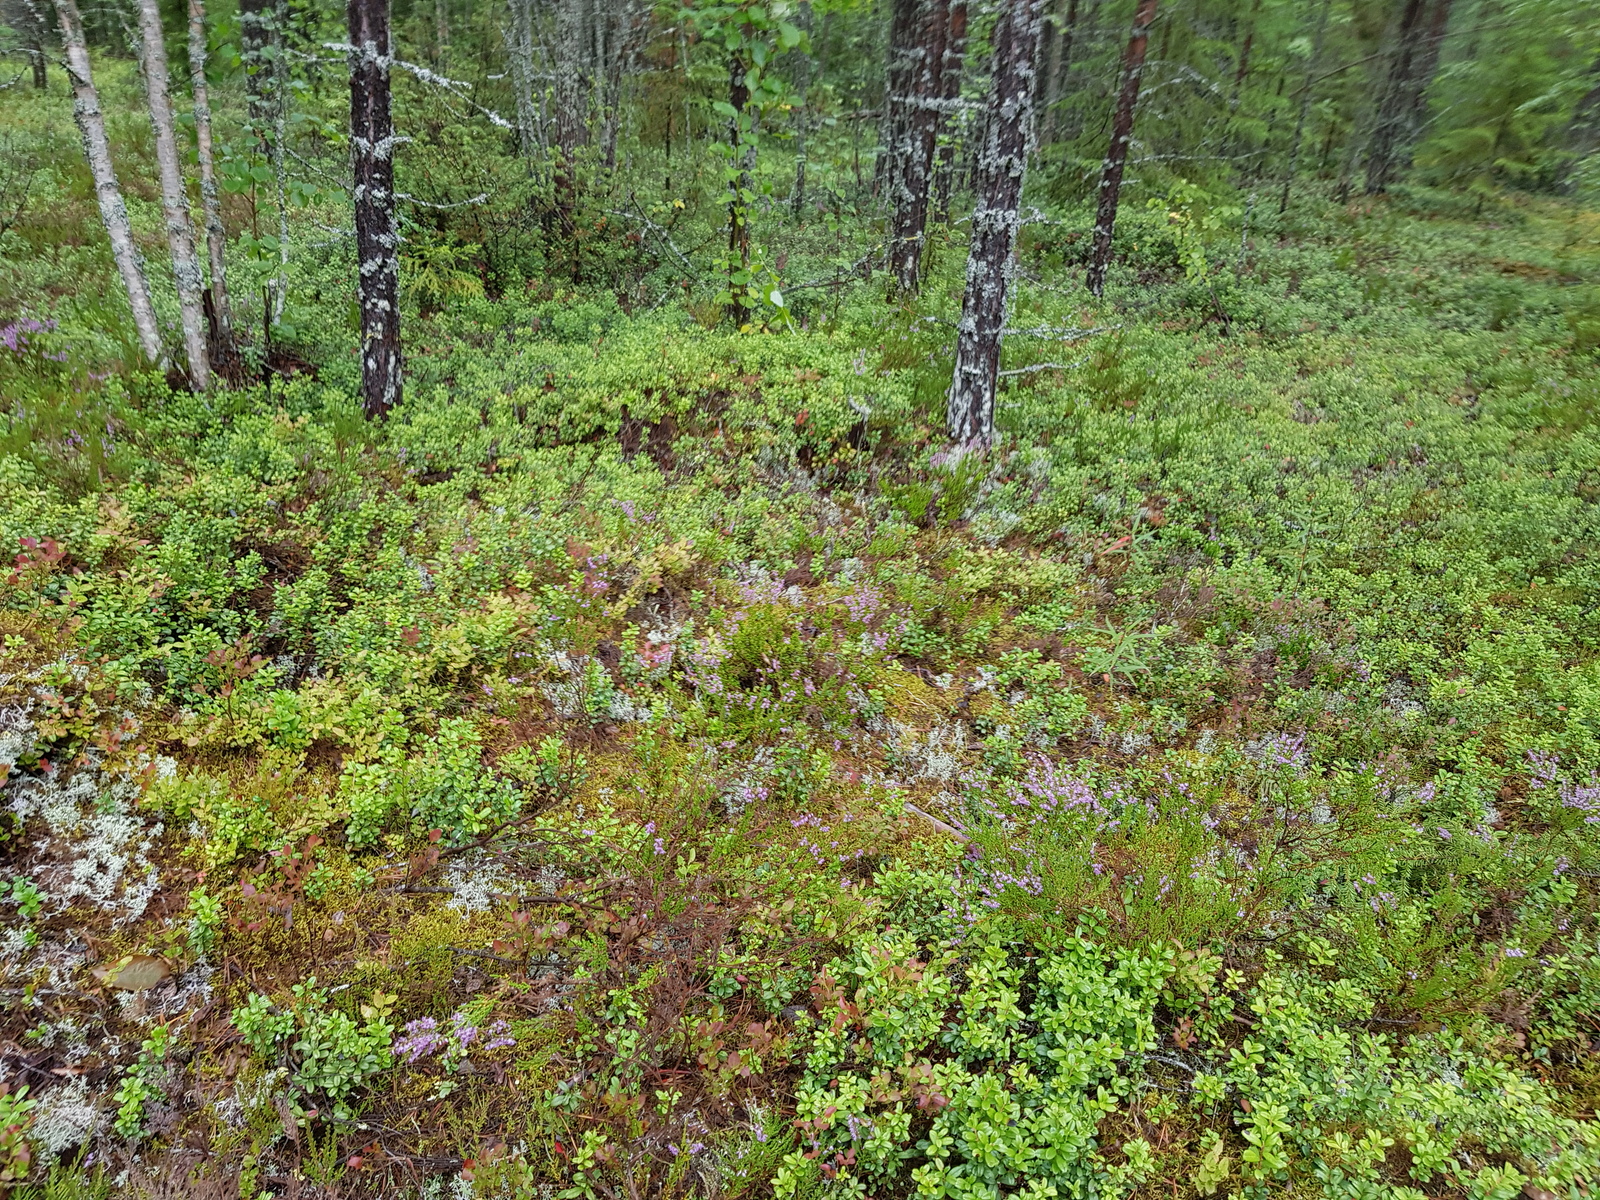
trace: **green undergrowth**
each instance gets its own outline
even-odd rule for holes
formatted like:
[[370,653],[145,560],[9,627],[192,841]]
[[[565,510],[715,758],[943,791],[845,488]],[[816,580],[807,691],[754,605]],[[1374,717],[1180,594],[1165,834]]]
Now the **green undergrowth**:
[[[1599,1182],[1596,876],[1600,797],[1596,230],[1592,215],[1507,201],[1493,232],[1420,192],[1261,233],[1241,261],[1193,260],[1181,221],[1131,215],[1114,304],[1024,283],[1006,356],[1010,375],[992,452],[952,454],[939,432],[959,255],[948,252],[915,311],[856,294],[782,332],[717,332],[673,305],[628,315],[608,291],[533,300],[467,298],[419,321],[405,404],[384,424],[363,422],[340,363],[202,397],[119,367],[87,315],[61,312],[1,350],[0,539],[12,556],[0,600],[7,1071],[0,1167],[40,1196],[179,1186],[238,1194],[642,1196],[1583,1196]],[[1071,217],[1028,234],[1028,272],[1055,281],[1076,268],[1083,235]]]

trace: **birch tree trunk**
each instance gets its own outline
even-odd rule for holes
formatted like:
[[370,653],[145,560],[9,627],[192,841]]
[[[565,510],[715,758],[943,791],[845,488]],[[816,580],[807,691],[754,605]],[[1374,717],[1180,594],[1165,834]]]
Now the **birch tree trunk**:
[[93,180],[102,221],[110,241],[113,256],[127,292],[136,333],[146,358],[152,363],[164,363],[161,340],[148,285],[132,233],[129,217],[114,171],[103,115],[93,78],[82,22],[75,0],[55,0],[69,79],[74,92],[74,113]]
[[1365,192],[1370,195],[1385,191],[1393,175],[1397,151],[1401,143],[1411,107],[1411,92],[1417,54],[1421,47],[1425,0],[1405,0],[1393,43],[1386,83],[1378,109],[1367,151]]
[[204,0],[188,0],[188,44],[203,218],[209,259],[211,307],[216,326],[213,340],[224,355],[231,351],[233,335],[231,306],[227,292],[225,255],[226,232],[221,213],[219,189],[216,181],[209,91],[206,76],[208,45]]
[[400,335],[398,237],[393,176],[393,157],[397,142],[393,131],[390,96],[391,51],[388,0],[349,0],[347,12],[350,46],[351,135],[354,183],[354,208],[358,263],[358,296],[361,324],[362,393],[365,413],[370,419],[384,416],[402,399],[402,361]]
[[935,183],[937,218],[940,222],[948,222],[957,156],[957,114],[961,99],[967,46],[968,0],[950,0],[940,75],[937,166]]
[[1034,128],[1035,66],[1044,0],[1008,0],[1000,12],[993,35],[994,54],[989,115],[978,167],[978,197],[973,219],[953,377],[946,409],[950,436],[960,446],[983,447],[993,441],[995,398],[1009,289],[1015,271],[1014,252],[1020,225],[1020,203]]
[[509,0],[510,29],[507,46],[515,97],[519,151],[526,160],[533,161],[542,147],[534,96],[534,40],[532,0]]
[[204,277],[197,252],[186,187],[178,151],[170,91],[170,81],[158,0],[138,0],[139,39],[138,50],[143,73],[161,189],[164,223],[179,306],[180,322],[191,384],[198,392],[209,388],[210,375],[202,297]]
[[897,290],[904,295],[915,294],[918,288],[938,132],[944,47],[949,21],[948,0],[920,0],[916,25],[908,94],[901,105],[900,145],[895,149],[900,166],[896,173],[889,244],[889,265]]
[[1113,119],[1112,132],[1107,155],[1102,167],[1091,261],[1086,280],[1089,290],[1097,297],[1101,296],[1111,256],[1112,238],[1148,44],[1149,30],[1156,16],[1158,0],[1139,0],[1129,42],[1124,56],[1121,87]]

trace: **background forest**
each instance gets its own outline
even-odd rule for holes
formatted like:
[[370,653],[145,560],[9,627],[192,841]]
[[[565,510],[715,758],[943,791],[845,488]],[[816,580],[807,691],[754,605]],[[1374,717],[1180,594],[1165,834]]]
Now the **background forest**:
[[640,0],[242,0],[0,0],[0,966],[0,1191],[20,1197],[1105,1198],[1290,1196],[1580,1200],[1600,1185],[1600,422],[1600,21],[1587,0],[865,0],[647,4]]

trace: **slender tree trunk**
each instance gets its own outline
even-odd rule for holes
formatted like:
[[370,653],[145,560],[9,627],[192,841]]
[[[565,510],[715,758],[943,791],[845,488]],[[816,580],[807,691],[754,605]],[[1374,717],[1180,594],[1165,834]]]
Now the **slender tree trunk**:
[[445,64],[450,44],[450,34],[448,0],[435,0],[434,9],[435,60],[441,67]]
[[507,47],[515,98],[519,154],[528,162],[534,162],[542,147],[538,127],[538,116],[534,98],[534,36],[532,0],[509,0],[510,27]]
[[901,164],[896,174],[889,243],[889,267],[900,294],[912,295],[918,290],[938,131],[944,47],[949,21],[948,0],[920,0],[916,25],[914,61],[908,78],[909,91],[902,105],[901,143],[895,150]]
[[952,196],[957,155],[957,113],[961,99],[967,46],[968,0],[949,0],[947,29],[945,34],[943,61],[941,65],[938,122],[938,163],[935,183],[937,218],[941,223],[948,221]]
[[736,282],[732,276],[748,270],[751,240],[748,221],[749,211],[747,200],[751,183],[749,172],[750,160],[743,142],[741,128],[745,121],[749,100],[746,65],[736,55],[729,59],[730,87],[730,104],[735,114],[729,123],[730,154],[728,244],[727,267],[730,277],[727,316],[737,323],[742,321],[746,311],[745,300],[749,285]]
[[202,209],[210,271],[211,314],[215,324],[212,340],[216,350],[222,357],[231,357],[233,338],[232,312],[227,288],[225,255],[226,237],[215,170],[212,126],[206,70],[208,55],[208,41],[204,0],[188,0],[188,43],[198,164],[201,184]]
[[127,292],[134,325],[145,356],[152,364],[164,362],[161,340],[147,282],[133,236],[127,211],[114,171],[102,110],[94,82],[81,18],[74,0],[55,0],[69,80],[74,92],[74,113],[93,180],[102,220],[112,248],[113,256]]
[[1421,46],[1426,0],[1405,0],[1390,56],[1387,77],[1367,151],[1365,191],[1370,195],[1385,191],[1394,173],[1397,152],[1402,142],[1411,107],[1411,95],[1417,55]]
[[385,416],[402,399],[402,359],[400,335],[398,233],[393,176],[393,159],[397,141],[393,131],[390,92],[391,49],[388,0],[349,0],[347,12],[350,44],[351,137],[354,181],[354,208],[358,263],[358,299],[361,323],[362,394],[368,418]]
[[204,277],[197,251],[187,192],[177,145],[164,36],[157,0],[139,0],[137,7],[139,26],[139,57],[144,78],[162,195],[163,217],[179,306],[181,327],[191,384],[198,392],[208,389],[210,380],[203,301]]
[[1312,50],[1307,60],[1294,131],[1284,173],[1278,210],[1281,215],[1287,211],[1306,124],[1313,99],[1315,72],[1320,64],[1332,0],[1322,0],[1313,37]]
[[1453,6],[1453,0],[1433,0],[1429,14],[1427,30],[1417,54],[1407,107],[1406,120],[1400,144],[1396,149],[1397,171],[1409,170],[1414,148],[1427,124],[1428,94],[1437,70]]
[[906,107],[912,89],[918,58],[916,41],[919,23],[920,0],[891,0],[891,15],[885,87],[879,125],[879,146],[874,165],[873,191],[875,195],[894,196],[903,162],[901,154],[907,120]]
[[[807,97],[811,79],[811,58],[804,56],[799,67],[798,94],[799,103],[794,108],[795,152],[795,179],[790,198],[791,218],[797,221],[801,219],[804,206],[806,183],[807,157],[806,143],[809,120]],[[813,18],[810,0],[799,0],[796,22],[798,27],[809,37],[813,27]]]
[[979,160],[979,188],[973,220],[954,370],[947,408],[949,434],[959,446],[988,446],[993,441],[995,400],[1009,289],[1015,271],[1014,250],[1021,223],[1020,205],[1034,127],[1033,101],[1036,90],[1036,62],[1043,0],[1008,0],[999,14],[993,35],[994,61],[985,141]]
[[1059,28],[1050,32],[1051,58],[1048,77],[1045,82],[1045,95],[1041,123],[1041,140],[1044,145],[1055,142],[1059,123],[1058,110],[1073,63],[1074,41],[1079,11],[1079,0],[1067,0],[1064,17]]
[[35,0],[17,0],[16,15],[13,20],[22,41],[22,47],[30,63],[32,84],[35,89],[45,89],[48,85],[47,66],[48,60],[45,50],[46,21]]
[[556,51],[554,95],[557,151],[555,169],[555,204],[562,235],[571,242],[574,278],[579,272],[575,218],[577,191],[577,158],[579,149],[588,141],[588,116],[593,81],[589,71],[590,55],[586,46],[585,18],[587,6],[583,0],[556,0]]
[[1139,0],[1131,35],[1124,55],[1121,88],[1114,114],[1110,144],[1102,167],[1091,262],[1085,281],[1089,289],[1096,297],[1102,295],[1111,256],[1112,240],[1120,195],[1120,190],[1130,143],[1151,25],[1156,17],[1158,0]]

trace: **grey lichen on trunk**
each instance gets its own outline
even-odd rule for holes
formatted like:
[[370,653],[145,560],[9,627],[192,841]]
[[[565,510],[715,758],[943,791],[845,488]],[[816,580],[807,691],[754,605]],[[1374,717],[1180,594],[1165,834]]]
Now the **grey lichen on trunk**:
[[351,137],[358,272],[363,406],[368,417],[382,417],[402,398],[402,364],[399,301],[399,242],[392,162],[397,143],[392,124],[390,78],[392,59],[387,0],[349,0],[347,12],[350,46]]
[[894,149],[900,166],[894,174],[893,205],[890,230],[888,264],[897,291],[902,295],[913,295],[919,287],[941,106],[945,40],[948,32],[949,0],[920,0],[917,10],[911,66],[907,80],[909,91],[900,103],[900,144]]
[[198,254],[177,142],[170,90],[170,80],[158,0],[138,0],[139,52],[152,128],[161,190],[164,223],[179,306],[180,322],[191,386],[201,391],[209,387],[210,373],[203,303],[204,276]]
[[1112,240],[1120,196],[1120,189],[1130,145],[1151,26],[1157,14],[1157,0],[1139,0],[1129,41],[1124,55],[1121,84],[1113,118],[1110,142],[1102,167],[1090,265],[1086,277],[1087,288],[1097,297],[1102,294],[1111,256]]
[[188,43],[198,166],[200,177],[202,208],[209,262],[212,309],[216,323],[216,340],[225,349],[231,346],[233,334],[231,306],[227,291],[225,258],[226,232],[221,212],[220,195],[216,177],[209,90],[206,77],[208,46],[204,0],[188,0]]
[[1044,0],[1009,0],[1000,12],[993,35],[994,55],[989,112],[977,166],[977,192],[953,376],[947,404],[948,433],[959,446],[984,447],[993,441],[995,400],[1009,289],[1015,272],[1014,254],[1021,223],[1020,204],[1034,129],[1035,62]]
[[128,296],[133,322],[143,352],[150,363],[163,363],[164,354],[146,277],[133,238],[129,217],[114,170],[103,115],[93,77],[81,18],[74,0],[55,0],[68,74],[74,94],[74,117],[79,129],[95,189],[100,214],[110,242],[114,259]]

